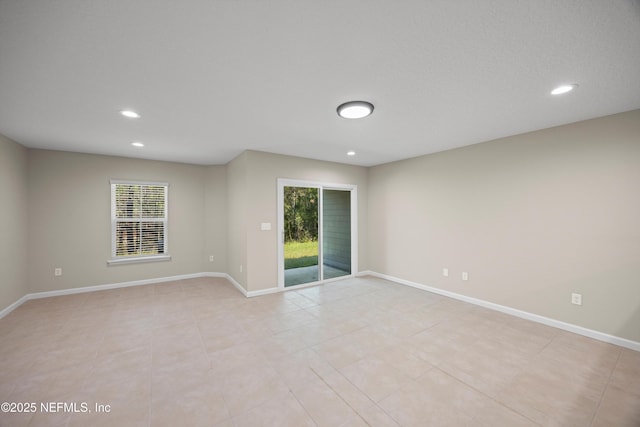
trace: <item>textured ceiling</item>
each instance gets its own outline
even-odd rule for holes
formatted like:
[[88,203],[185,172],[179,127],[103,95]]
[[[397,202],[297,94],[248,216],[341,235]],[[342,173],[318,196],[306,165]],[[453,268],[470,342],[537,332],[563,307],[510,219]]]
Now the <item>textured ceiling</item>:
[[[440,151],[543,128],[640,108],[640,2],[633,0],[419,0],[312,1],[308,0],[101,0],[0,0],[0,133],[28,147],[167,160],[200,164],[224,164],[246,149],[250,149],[362,165],[373,165]],[[345,120],[336,115],[336,106],[345,101],[363,99],[375,104],[374,114],[362,120]],[[579,83],[579,89],[559,98],[548,94],[559,83]],[[139,120],[124,119],[117,112],[130,107],[143,115]],[[136,139],[147,145],[139,150],[129,144]],[[354,158],[345,156],[350,148],[358,152]]]

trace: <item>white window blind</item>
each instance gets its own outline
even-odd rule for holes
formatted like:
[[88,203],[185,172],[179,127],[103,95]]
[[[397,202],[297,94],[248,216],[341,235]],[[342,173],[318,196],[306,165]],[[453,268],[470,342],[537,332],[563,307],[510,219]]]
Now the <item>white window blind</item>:
[[143,258],[167,255],[167,213],[168,183],[147,183],[120,181],[111,181],[112,260]]

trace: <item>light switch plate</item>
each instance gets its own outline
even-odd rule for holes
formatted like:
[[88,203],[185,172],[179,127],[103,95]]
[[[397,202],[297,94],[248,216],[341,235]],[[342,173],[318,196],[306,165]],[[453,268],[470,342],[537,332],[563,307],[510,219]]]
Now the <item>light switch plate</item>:
[[271,223],[267,222],[265,223],[261,223],[261,230],[263,231],[267,231],[271,230]]

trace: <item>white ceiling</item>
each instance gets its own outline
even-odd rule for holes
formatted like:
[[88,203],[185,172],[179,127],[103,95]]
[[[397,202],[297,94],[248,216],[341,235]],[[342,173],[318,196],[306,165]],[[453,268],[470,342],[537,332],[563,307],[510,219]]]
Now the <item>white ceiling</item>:
[[[199,164],[224,164],[246,149],[250,149],[360,165],[374,165],[548,127],[640,108],[640,1],[632,0],[187,0],[0,0],[0,133],[28,147],[166,160]],[[338,118],[335,107],[347,100],[367,100],[375,105],[374,114],[360,121]],[[550,96],[550,89],[561,83],[580,83],[578,90],[560,97]],[[124,108],[134,109],[143,116],[138,120],[125,119],[117,113]],[[139,150],[129,144],[136,139],[147,145]],[[350,148],[358,152],[354,158],[345,156]]]

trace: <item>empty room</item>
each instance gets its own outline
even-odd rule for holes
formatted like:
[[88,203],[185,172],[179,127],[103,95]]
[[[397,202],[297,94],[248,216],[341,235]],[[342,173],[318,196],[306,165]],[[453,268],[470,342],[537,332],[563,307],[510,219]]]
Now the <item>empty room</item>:
[[250,427],[567,426],[640,427],[640,0],[322,1],[184,0],[0,0],[0,427],[169,426]]

